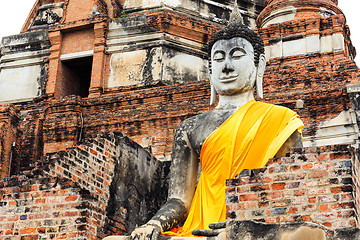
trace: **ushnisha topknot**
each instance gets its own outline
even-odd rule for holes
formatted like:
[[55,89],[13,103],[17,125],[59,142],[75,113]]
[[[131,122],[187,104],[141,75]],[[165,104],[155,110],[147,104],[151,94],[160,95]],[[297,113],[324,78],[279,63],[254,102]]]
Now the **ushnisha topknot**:
[[[209,64],[211,64],[211,50],[213,46],[217,41],[222,40],[228,40],[236,37],[240,37],[245,39],[251,43],[254,49],[254,61],[256,66],[258,66],[260,54],[264,54],[264,45],[263,41],[259,35],[248,27],[244,25],[242,17],[239,9],[235,0],[235,4],[234,9],[230,16],[230,20],[228,25],[223,29],[215,33],[210,40],[208,47]],[[209,65],[210,71],[211,73],[211,65]]]

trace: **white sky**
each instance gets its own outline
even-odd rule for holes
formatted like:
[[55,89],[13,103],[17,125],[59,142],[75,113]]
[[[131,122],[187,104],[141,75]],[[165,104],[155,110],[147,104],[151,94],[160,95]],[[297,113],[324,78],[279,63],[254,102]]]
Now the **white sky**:
[[[32,7],[36,0],[0,0],[0,39],[4,36],[11,35],[19,33]],[[339,6],[345,14],[351,33],[351,37],[353,44],[357,49],[358,55],[356,59],[357,63],[360,63],[360,16],[359,12],[360,6],[360,0],[339,0]]]

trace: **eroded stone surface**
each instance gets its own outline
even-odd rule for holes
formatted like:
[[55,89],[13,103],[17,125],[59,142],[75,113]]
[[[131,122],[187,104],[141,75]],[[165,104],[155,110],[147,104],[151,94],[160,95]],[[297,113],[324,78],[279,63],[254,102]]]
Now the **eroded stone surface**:
[[63,15],[63,11],[64,3],[66,2],[58,2],[60,3],[47,4],[40,6],[35,18],[32,27],[29,29],[33,30],[34,29],[47,27],[49,25],[55,24],[59,22],[61,19]]
[[[0,90],[1,88],[0,97],[0,101],[10,101],[16,99],[24,99],[31,100],[38,95],[39,84],[38,84],[37,80],[40,76],[41,66],[28,66],[26,67],[22,67],[20,72],[18,69],[2,69],[0,76]],[[13,79],[9,82],[8,79]]]
[[[225,19],[229,19],[230,11],[231,13],[232,8],[229,3],[225,3],[222,1],[210,1],[188,0],[124,0],[124,8],[135,11],[142,8],[146,9],[150,8],[169,7],[181,12],[185,12],[192,15],[197,15],[218,22],[224,22]],[[245,23],[252,27],[255,27],[255,21],[257,16],[264,7],[264,0],[244,0],[242,1],[238,1],[239,6],[244,16]]]
[[120,222],[125,223],[125,233],[130,233],[136,226],[140,226],[150,219],[164,202],[167,196],[167,182],[166,178],[169,171],[169,162],[161,162],[157,160],[146,151],[139,145],[129,139],[125,136],[119,138],[117,145],[117,151],[115,165],[114,175],[110,189],[110,198],[107,210],[107,215],[108,221],[105,227],[108,231],[107,235],[111,235],[111,229],[116,226],[116,222]]
[[0,74],[0,102],[9,102],[29,100],[44,94],[47,80],[47,71],[44,61],[49,55],[49,51],[50,45],[48,39],[48,30],[41,30],[12,36],[4,37],[2,40],[1,45]]
[[108,87],[114,87],[128,85],[134,85],[141,82],[142,78],[141,73],[146,61],[147,57],[147,50],[139,50],[137,51],[128,52],[113,54],[110,62],[111,68],[111,74],[109,80]]
[[285,229],[284,233],[280,234],[280,240],[326,240],[325,231],[319,228],[313,228],[305,226],[303,226],[294,231],[286,231]]
[[341,239],[342,240],[359,239],[360,235],[359,230],[354,228],[344,229],[328,229],[319,225],[307,223],[299,223],[277,224],[269,224],[261,223],[253,221],[231,221],[228,225],[227,231],[229,239],[234,240],[337,240]]

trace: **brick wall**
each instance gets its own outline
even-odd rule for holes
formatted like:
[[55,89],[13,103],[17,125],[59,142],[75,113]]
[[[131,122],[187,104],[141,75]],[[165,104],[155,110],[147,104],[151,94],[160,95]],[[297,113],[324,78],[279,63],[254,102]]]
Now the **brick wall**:
[[[76,142],[80,139],[80,135],[82,123],[81,116],[81,101],[79,97],[72,96],[67,98],[50,101],[47,106],[43,111],[43,127],[40,133],[42,136],[43,142],[43,146],[39,146],[43,148],[44,154],[64,150],[68,147],[74,146]],[[96,135],[94,133],[94,138]]]
[[88,139],[83,144],[71,149],[66,152],[61,152],[48,155],[49,161],[53,163],[48,171],[45,171],[51,176],[57,176],[61,178],[69,179],[77,183],[79,188],[84,192],[88,193],[91,199],[88,203],[87,222],[88,226],[87,233],[94,238],[98,235],[98,233],[104,225],[106,216],[105,212],[110,196],[109,189],[114,171],[114,166],[116,147],[115,143],[116,139],[112,136],[107,136],[103,135],[95,139]]
[[115,138],[101,136],[95,140],[91,139],[76,147],[60,152],[48,155],[46,159],[37,162],[31,165],[19,175],[15,175],[10,179],[4,179],[0,187],[1,207],[3,207],[0,217],[2,219],[0,235],[7,239],[100,239],[99,234],[105,222],[106,214],[106,209],[110,195],[109,190],[114,169],[115,149]]
[[[354,62],[343,56],[332,54],[315,55],[298,57],[295,59],[274,59],[268,62],[264,78],[264,96],[266,102],[283,105],[294,110],[299,114],[305,125],[304,131],[304,136],[313,136],[322,122],[337,117],[343,110],[348,110],[351,106],[350,100],[347,95],[346,89],[346,85],[356,83],[360,77],[358,68]],[[296,109],[296,100],[301,98],[304,102],[304,108],[300,109]]]
[[354,149],[349,146],[341,145],[316,148],[306,148],[302,150],[295,150],[291,156],[278,159],[271,159],[264,169],[246,170],[236,178],[228,180],[226,189],[227,195],[227,220],[256,220],[267,223],[290,222],[302,221],[318,223],[331,228],[352,227],[356,225],[354,199],[354,192],[352,176],[352,161],[354,161]]
[[[124,234],[128,229],[140,224],[149,219],[166,197],[166,176],[168,172],[168,163],[159,162],[137,144],[122,134],[101,133],[96,138],[83,140],[82,144],[57,153],[48,154],[46,158],[31,164],[18,175],[14,175],[10,178],[4,178],[0,185],[0,239],[101,239],[111,233]],[[118,201],[116,190],[123,182],[117,175],[124,176],[123,171],[128,173],[126,178],[136,185],[140,195],[129,190],[127,198],[133,202],[129,205]],[[138,220],[134,221],[131,211],[145,201],[150,207],[146,212],[137,211]],[[135,166],[142,166],[139,170],[143,177],[139,180],[140,173],[130,169]],[[117,203],[124,204],[118,207]],[[160,194],[158,189],[163,189]],[[112,182],[115,176],[116,181]]]
[[[11,104],[4,104],[0,106],[0,177],[10,177],[11,166],[14,158],[16,160],[16,151],[15,147],[18,147],[14,143],[16,144],[18,135],[18,124],[20,117],[18,109]],[[17,164],[13,164],[14,166]]]
[[26,114],[26,117],[22,119],[19,124],[19,131],[23,134],[20,134],[19,139],[17,143],[20,147],[21,151],[19,153],[17,158],[14,158],[14,162],[19,166],[17,169],[13,169],[13,174],[18,174],[20,169],[21,168],[27,166],[32,163],[39,159],[43,156],[43,131],[44,113],[42,108],[37,108],[39,109],[34,109],[30,111]]
[[360,228],[360,173],[359,171],[360,167],[359,158],[358,160],[359,153],[357,153],[357,154],[354,158],[352,167],[353,175],[353,183],[354,189],[353,193],[354,197],[355,213],[356,218],[357,222],[357,227]]
[[46,172],[51,176],[58,176],[62,178],[70,179],[77,183],[80,188],[89,193],[93,201],[90,203],[91,207],[88,218],[89,232],[94,236],[103,236],[117,234],[121,235],[132,231],[135,227],[145,223],[154,215],[167,198],[167,176],[169,172],[169,162],[161,162],[157,160],[139,145],[121,133],[103,133],[98,135],[95,139],[86,139],[83,144],[64,152],[60,152],[48,155],[49,160],[53,163],[50,169]]
[[[271,45],[270,42],[284,38],[292,36],[299,36],[303,37],[308,36],[317,35],[321,34],[323,36],[332,35],[338,33],[343,33],[346,40],[346,44],[350,45],[346,47],[352,48],[350,39],[348,33],[348,28],[346,25],[346,21],[343,15],[332,15],[334,16],[324,18],[318,17],[313,17],[297,19],[283,22],[279,23],[271,24],[263,28],[260,28],[259,33],[264,41],[265,46]],[[349,54],[352,52],[346,52]]]
[[80,0],[76,1],[67,1],[64,10],[65,13],[62,22],[73,22],[88,18],[91,11],[97,1],[95,0],[86,1],[84,0]]
[[[309,16],[289,21],[267,25],[267,26],[258,30],[262,38],[270,56],[267,63],[266,71],[264,77],[264,93],[265,101],[286,106],[298,112],[305,124],[304,133],[305,136],[314,136],[320,124],[325,121],[337,117],[342,111],[350,109],[351,105],[346,93],[346,85],[350,84],[357,83],[359,78],[359,70],[355,63],[351,59],[355,54],[349,35],[349,31],[344,15],[340,12],[330,17],[319,17]],[[344,43],[344,47],[338,48],[330,45],[331,49],[328,53],[319,49],[313,50],[309,52],[305,49],[301,52],[290,56],[288,55],[283,56],[282,52],[286,50],[286,41],[291,42],[297,39],[304,39],[311,36],[317,39],[327,36],[333,36],[338,34],[341,40],[338,41]],[[295,103],[298,98],[304,101],[304,108],[296,110]],[[259,15],[258,22],[261,23],[263,15],[271,12],[269,6]],[[300,1],[294,1],[294,4],[298,6],[304,4]],[[286,5],[289,1],[280,1]],[[315,10],[309,7],[309,11]],[[282,9],[277,4],[277,8]],[[330,5],[334,4],[328,1]],[[282,46],[277,49],[276,46]]]
[[87,226],[87,210],[86,205],[88,196],[82,192],[75,182],[66,179],[39,175],[28,177],[24,175],[15,176],[8,180],[3,180],[0,185],[1,204],[0,205],[0,239],[26,240],[35,239],[88,239]]
[[[22,150],[16,160],[21,166],[25,167],[47,153],[63,150],[76,144],[80,135],[96,137],[97,133],[101,130],[122,132],[138,143],[142,143],[147,148],[158,158],[169,159],[175,130],[178,125],[182,120],[210,109],[209,102],[210,87],[208,81],[191,82],[191,83],[157,87],[146,87],[137,89],[133,87],[121,87],[108,92],[105,96],[90,98],[83,98],[72,96],[59,99],[43,100],[29,104],[19,105],[18,108],[25,113],[19,127],[23,133],[19,142]],[[83,127],[81,131],[82,122],[81,115],[83,119]]]

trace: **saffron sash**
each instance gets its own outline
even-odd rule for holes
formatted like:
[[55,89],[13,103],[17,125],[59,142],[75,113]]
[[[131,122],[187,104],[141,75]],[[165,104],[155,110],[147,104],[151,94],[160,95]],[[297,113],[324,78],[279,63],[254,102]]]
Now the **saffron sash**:
[[226,179],[234,178],[238,174],[244,169],[252,169],[264,167],[269,159],[275,156],[277,152],[294,131],[299,130],[304,126],[298,115],[290,109],[283,107],[255,101],[250,101],[241,107],[216,130],[208,136],[202,146],[200,157],[200,161],[202,170],[187,219],[182,229],[174,233],[167,232],[166,235],[191,236],[191,231],[195,229],[209,229],[208,224],[216,222],[221,222],[226,220],[225,186]]

